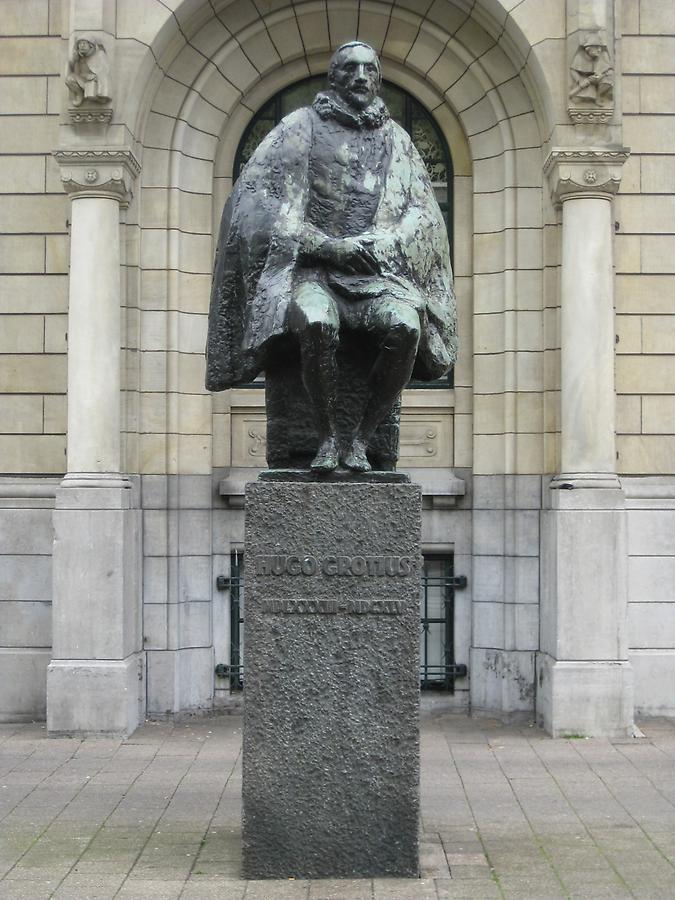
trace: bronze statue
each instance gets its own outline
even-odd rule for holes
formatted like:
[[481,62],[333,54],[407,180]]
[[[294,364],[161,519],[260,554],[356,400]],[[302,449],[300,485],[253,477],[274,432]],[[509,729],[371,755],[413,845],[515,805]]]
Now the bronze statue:
[[[278,368],[291,341],[299,348],[299,369],[314,423],[314,455],[309,466],[317,473],[329,473],[341,464],[358,473],[370,470],[369,443],[379,425],[390,415],[411,376],[433,380],[448,371],[456,356],[455,306],[446,228],[423,163],[407,133],[392,121],[379,93],[381,75],[378,57],[370,46],[356,41],[340,46],[330,61],[327,91],[318,94],[311,107],[292,112],[264,139],[243,170],[224,209],[216,255],[209,320],[206,385],[213,392],[251,381],[260,371]],[[366,335],[375,350],[369,363],[363,400],[346,436],[340,434],[339,352],[345,340]]]

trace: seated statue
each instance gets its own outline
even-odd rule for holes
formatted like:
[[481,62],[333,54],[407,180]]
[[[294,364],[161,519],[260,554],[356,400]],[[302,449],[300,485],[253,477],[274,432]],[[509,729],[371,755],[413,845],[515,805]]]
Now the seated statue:
[[408,134],[392,121],[379,95],[381,75],[378,57],[370,46],[356,41],[340,46],[330,61],[327,91],[318,94],[311,106],[290,114],[263,140],[241,173],[223,212],[214,268],[207,346],[206,388],[215,392],[249,382],[265,370],[268,386],[268,416],[275,419],[268,431],[268,463],[273,467],[292,464],[294,456],[278,446],[295,426],[278,413],[290,390],[300,393],[300,418],[311,419],[313,446],[308,462],[314,473],[327,474],[341,466],[356,472],[395,467],[396,451],[386,433],[397,432],[401,391],[412,377],[431,380],[445,374],[456,359],[456,314],[446,228],[423,163]]
[[65,80],[73,106],[79,108],[87,99],[99,103],[107,103],[111,102],[109,79],[109,68],[105,48],[100,40],[93,37],[78,37],[75,42],[72,53],[68,61],[68,67]]

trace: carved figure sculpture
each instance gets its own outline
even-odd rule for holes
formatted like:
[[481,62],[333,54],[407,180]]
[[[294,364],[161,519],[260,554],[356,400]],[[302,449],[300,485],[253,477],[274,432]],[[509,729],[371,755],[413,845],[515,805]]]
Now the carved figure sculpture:
[[107,103],[111,101],[109,78],[109,68],[106,51],[101,41],[93,37],[80,37],[75,40],[72,54],[68,62],[68,69],[66,75],[66,84],[68,88],[73,106],[78,107],[86,100],[91,100],[97,103]]
[[[369,471],[368,444],[379,424],[390,415],[411,375],[425,379],[439,378],[454,363],[457,351],[454,296],[446,228],[423,163],[406,132],[393,122],[378,92],[382,80],[376,51],[359,41],[340,46],[330,62],[327,91],[318,94],[311,106],[290,114],[264,139],[243,170],[224,209],[216,254],[209,321],[206,385],[213,392],[249,382],[261,371],[277,366],[290,338],[299,346],[301,374],[318,438],[311,469],[328,474],[341,464],[357,472]],[[340,416],[338,347],[350,335],[366,335],[376,346],[361,407],[347,437],[340,439],[337,420]]]
[[570,69],[571,78],[570,101],[573,106],[593,105],[600,106],[607,105],[613,99],[614,79],[614,71],[606,44],[598,32],[589,32],[583,36],[581,44],[575,54]]

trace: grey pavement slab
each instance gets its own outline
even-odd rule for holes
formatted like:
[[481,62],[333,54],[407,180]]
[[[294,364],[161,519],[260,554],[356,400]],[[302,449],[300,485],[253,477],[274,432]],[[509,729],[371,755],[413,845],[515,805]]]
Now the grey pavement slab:
[[640,722],[644,738],[627,741],[549,739],[533,726],[504,726],[494,720],[439,713],[421,720],[422,879],[294,880],[245,881],[241,877],[241,720],[237,715],[195,720],[187,723],[147,723],[127,741],[50,739],[41,725],[0,726],[0,899],[6,900],[287,900],[511,900],[635,898],[661,900],[675,896],[675,721],[656,719]]

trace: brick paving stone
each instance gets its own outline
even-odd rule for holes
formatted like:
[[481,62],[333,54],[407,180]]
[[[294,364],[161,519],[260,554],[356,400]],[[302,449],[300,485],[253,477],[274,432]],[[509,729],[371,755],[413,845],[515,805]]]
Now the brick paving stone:
[[409,879],[384,878],[380,879],[373,879],[374,900],[437,900],[437,894],[434,882],[429,879]]
[[242,900],[246,890],[246,882],[238,879],[228,880],[221,878],[217,880],[202,882],[189,880],[185,885],[179,900]]
[[500,900],[502,895],[495,880],[465,881],[458,882],[453,879],[437,879],[436,886],[438,900]]
[[309,897],[310,882],[302,880],[276,880],[272,881],[264,880],[252,880],[247,883],[246,891],[244,895],[245,900],[305,900]]
[[54,900],[93,900],[112,900],[116,895],[124,879],[124,875],[96,875],[84,876],[76,874],[71,874],[62,881],[54,896]]
[[449,875],[448,861],[443,847],[440,841],[436,842],[427,840],[425,834],[423,838],[420,842],[420,869],[424,878],[432,878],[445,877]]
[[372,880],[368,879],[353,879],[335,880],[324,879],[310,881],[309,900],[372,900],[374,891]]
[[[24,883],[41,882],[53,884],[53,891],[61,880],[67,876],[72,867],[72,863],[58,864],[51,863],[43,866],[23,866],[19,863],[12,868],[5,876],[0,886],[4,890],[5,884],[18,883]],[[4,895],[0,892],[0,898]]]
[[574,870],[560,869],[560,876],[565,888],[571,897],[583,895],[592,896],[604,892],[609,896],[630,897],[631,893],[629,889],[614,873],[596,869],[587,869],[580,867]]
[[187,881],[179,900],[242,900],[246,890],[246,882],[240,879],[221,879],[205,881]]
[[451,877],[455,883],[467,881],[467,880],[484,882],[493,878],[492,869],[489,865],[480,862],[477,864],[464,864],[451,866],[450,871]]
[[45,881],[2,882],[2,900],[49,900],[53,895],[58,883],[54,880],[48,880]]
[[117,856],[92,858],[84,857],[77,862],[73,868],[73,873],[84,876],[98,874],[105,875],[115,875],[122,874],[126,877],[133,867],[136,857],[136,853],[125,855],[121,854]]
[[506,900],[528,898],[539,900],[568,900],[568,896],[562,885],[554,878],[544,879],[539,877],[535,878],[528,875],[517,876],[513,875],[500,877],[498,883],[502,895]]
[[184,888],[184,880],[173,881],[165,879],[149,880],[135,882],[125,881],[115,896],[115,900],[178,900]]

